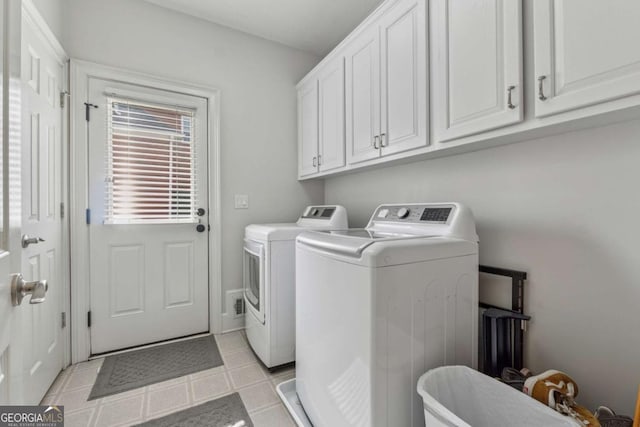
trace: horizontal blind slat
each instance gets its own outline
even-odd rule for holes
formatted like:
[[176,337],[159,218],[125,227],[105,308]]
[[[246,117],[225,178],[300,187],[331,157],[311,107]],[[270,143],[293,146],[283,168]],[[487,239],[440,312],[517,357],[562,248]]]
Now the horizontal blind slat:
[[172,138],[167,135],[132,133],[124,134],[116,132],[112,132],[112,140],[118,144],[115,145],[120,146],[124,144],[135,145],[161,145],[165,146],[170,142],[177,144],[174,148],[187,148],[189,143],[193,141],[188,139],[178,138]]
[[128,112],[115,110],[111,110],[114,115],[113,123],[117,123],[136,122],[141,121],[157,123],[175,124],[179,124],[181,128],[191,127],[191,121],[184,116],[159,116],[142,112],[130,111]]

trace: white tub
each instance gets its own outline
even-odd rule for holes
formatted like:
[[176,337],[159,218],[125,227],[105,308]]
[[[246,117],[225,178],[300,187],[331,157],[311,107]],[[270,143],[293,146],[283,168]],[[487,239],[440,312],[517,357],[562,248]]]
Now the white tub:
[[469,427],[558,427],[562,426],[573,427],[579,426],[578,422],[557,412],[507,385],[465,366],[448,366],[434,369],[422,375],[418,381],[417,389],[424,402],[425,426],[430,427],[442,426]]

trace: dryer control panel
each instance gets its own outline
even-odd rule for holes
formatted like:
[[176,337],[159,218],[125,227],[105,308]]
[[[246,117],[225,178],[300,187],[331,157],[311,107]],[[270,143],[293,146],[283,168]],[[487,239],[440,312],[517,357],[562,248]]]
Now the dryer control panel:
[[334,214],[337,208],[333,206],[328,207],[326,206],[309,206],[305,211],[302,216],[302,218],[326,219],[330,219]]
[[306,207],[296,223],[300,227],[343,230],[348,228],[348,222],[347,213],[344,207],[339,205],[315,205]]

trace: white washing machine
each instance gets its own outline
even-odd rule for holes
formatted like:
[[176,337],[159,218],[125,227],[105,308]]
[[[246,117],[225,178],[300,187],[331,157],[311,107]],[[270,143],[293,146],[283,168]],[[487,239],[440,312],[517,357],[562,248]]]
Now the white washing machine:
[[308,425],[309,420],[315,427],[368,426],[424,426],[422,401],[416,392],[417,379],[429,369],[452,363],[477,367],[478,305],[478,240],[471,211],[458,203],[384,205],[377,208],[365,229],[303,233],[297,238],[296,261],[296,378],[278,386],[278,392],[299,425]]
[[245,324],[248,341],[254,351],[266,366],[270,368],[289,363],[295,360],[295,239],[302,232],[308,230],[344,230],[348,228],[347,211],[341,206],[308,206],[296,223],[270,224],[253,224],[246,227],[245,232],[243,267],[244,296],[246,309]]

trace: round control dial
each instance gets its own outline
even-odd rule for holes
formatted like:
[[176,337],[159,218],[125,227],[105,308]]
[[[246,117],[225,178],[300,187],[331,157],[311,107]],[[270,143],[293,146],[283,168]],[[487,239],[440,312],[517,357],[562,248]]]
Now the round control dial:
[[398,210],[397,215],[399,219],[404,219],[408,217],[410,213],[410,210],[407,208],[403,207]]

